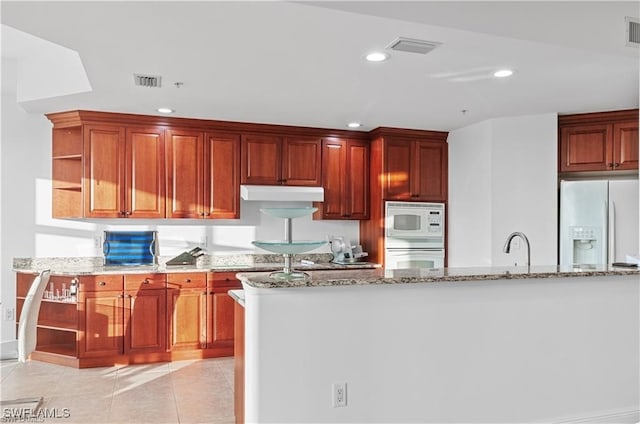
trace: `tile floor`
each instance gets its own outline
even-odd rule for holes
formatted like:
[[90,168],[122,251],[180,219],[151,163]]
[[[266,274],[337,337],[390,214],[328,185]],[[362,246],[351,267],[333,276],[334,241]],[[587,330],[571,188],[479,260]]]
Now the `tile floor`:
[[[216,358],[212,359],[117,367],[78,369],[32,361],[23,364],[13,360],[0,360],[0,399],[4,401],[43,396],[42,410],[49,414],[57,414],[58,418],[53,417],[43,420],[60,424],[79,423],[212,423],[229,424],[234,423],[233,400],[233,358]],[[2,422],[11,422],[6,417],[7,411],[2,411]]]

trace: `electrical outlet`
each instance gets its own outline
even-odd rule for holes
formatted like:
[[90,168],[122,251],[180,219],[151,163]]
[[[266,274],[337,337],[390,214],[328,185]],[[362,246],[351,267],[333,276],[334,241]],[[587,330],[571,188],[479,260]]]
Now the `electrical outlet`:
[[347,382],[341,382],[339,383],[334,383],[332,386],[332,403],[333,407],[347,407]]
[[94,239],[94,248],[101,248],[102,242],[101,236],[99,235],[95,236],[94,235],[93,241]]
[[13,308],[5,308],[4,311],[4,320],[7,321],[14,321],[15,319],[15,309]]

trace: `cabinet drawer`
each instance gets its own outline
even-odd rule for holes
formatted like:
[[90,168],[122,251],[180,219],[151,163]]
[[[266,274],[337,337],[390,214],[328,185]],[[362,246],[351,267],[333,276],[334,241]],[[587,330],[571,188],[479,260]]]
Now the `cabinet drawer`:
[[125,276],[125,290],[129,291],[131,290],[162,289],[166,289],[166,274],[129,274]]
[[82,276],[79,278],[80,282],[80,291],[83,292],[110,291],[123,291],[123,275],[91,275],[89,276]]
[[206,273],[202,272],[196,273],[179,273],[167,274],[167,287],[175,289],[202,288],[206,288]]
[[213,273],[208,273],[207,279],[208,278],[210,287],[241,287],[241,283],[235,276],[237,272],[215,272]]

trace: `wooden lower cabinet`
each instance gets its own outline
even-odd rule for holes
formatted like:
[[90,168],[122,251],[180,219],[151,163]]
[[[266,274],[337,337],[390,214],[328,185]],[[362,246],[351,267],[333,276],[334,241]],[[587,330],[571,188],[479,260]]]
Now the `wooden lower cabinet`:
[[197,274],[169,274],[167,280],[168,287],[167,298],[167,313],[170,317],[169,334],[169,351],[201,349],[206,348],[207,308],[207,302],[208,296],[205,273]]
[[96,292],[81,292],[79,299],[79,358],[92,358],[115,357],[124,353],[124,297],[122,291],[100,291]]
[[[234,302],[227,292],[242,286],[233,273],[194,272],[190,273],[168,273],[105,275],[51,276],[53,291],[69,288],[72,282],[78,286],[77,302],[43,299],[38,326],[38,344],[31,358],[80,368],[201,358],[233,355],[234,331]],[[27,292],[36,275],[32,273],[18,273],[16,281],[16,305],[19,314]]]

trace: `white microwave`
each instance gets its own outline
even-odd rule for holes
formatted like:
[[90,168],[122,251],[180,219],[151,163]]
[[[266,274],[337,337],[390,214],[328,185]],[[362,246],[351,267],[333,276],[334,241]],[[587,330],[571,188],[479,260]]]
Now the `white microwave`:
[[443,203],[407,202],[401,202],[387,201],[385,204],[385,236],[388,240],[387,245],[395,239],[399,241],[408,239],[415,240],[420,239],[428,243],[429,247],[444,247],[445,207]]

